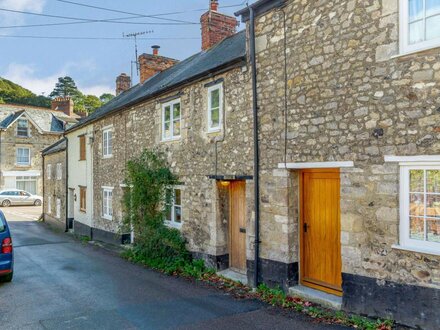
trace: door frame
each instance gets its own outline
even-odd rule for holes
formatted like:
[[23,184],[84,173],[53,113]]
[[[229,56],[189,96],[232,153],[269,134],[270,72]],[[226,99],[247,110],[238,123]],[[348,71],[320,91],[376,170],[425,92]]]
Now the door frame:
[[[324,282],[323,285],[320,285],[303,280],[304,276],[304,260],[305,256],[304,249],[304,232],[303,228],[304,222],[304,179],[303,177],[304,173],[340,173],[340,168],[317,168],[315,169],[303,169],[299,170],[299,252],[300,256],[299,275],[299,283],[302,285],[321,291],[332,294],[338,296],[342,296],[343,294],[342,290],[337,290],[328,286],[327,287]],[[341,224],[340,215],[339,211],[339,229]],[[339,252],[340,256],[342,255],[341,249]],[[342,274],[342,268],[341,271]]]
[[[240,273],[246,273],[247,269],[246,261],[247,259],[247,251],[246,246],[247,240],[246,211],[247,210],[246,205],[246,180],[231,180],[233,181],[229,181],[229,214],[228,235],[228,239],[229,261],[229,268]],[[233,252],[232,245],[232,218],[233,220],[232,211],[232,185],[235,183],[242,183],[244,186],[244,197],[245,207],[243,211],[244,213],[244,220],[246,231],[244,234],[244,243],[245,247],[242,253],[244,254],[245,262],[243,269],[238,269],[232,266],[232,256]]]

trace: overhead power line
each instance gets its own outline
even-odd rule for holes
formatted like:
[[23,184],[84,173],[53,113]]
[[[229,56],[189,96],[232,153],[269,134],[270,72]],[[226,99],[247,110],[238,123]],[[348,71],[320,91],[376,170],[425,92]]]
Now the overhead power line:
[[[129,41],[129,39],[122,37],[87,37],[65,36],[46,36],[24,35],[4,35],[0,34],[0,38],[17,38],[40,39],[50,39],[73,40],[122,40]],[[149,37],[145,38],[138,38],[138,40],[193,40],[200,39],[197,37]]]

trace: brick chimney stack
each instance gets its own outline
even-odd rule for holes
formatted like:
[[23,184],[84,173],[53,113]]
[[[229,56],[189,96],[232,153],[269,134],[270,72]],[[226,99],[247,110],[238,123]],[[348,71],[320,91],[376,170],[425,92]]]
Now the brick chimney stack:
[[174,59],[162,56],[159,55],[159,50],[160,46],[154,45],[156,46],[152,46],[153,54],[147,54],[145,53],[139,56],[138,60],[140,69],[140,83],[143,83],[150,78],[158,73],[163,71],[175,65],[179,61]]
[[51,103],[51,109],[56,111],[60,111],[64,113],[69,116],[72,116],[74,113],[74,104],[73,100],[69,97],[58,97],[54,99],[53,99]]
[[121,73],[116,79],[116,96],[120,95],[122,93],[127,90],[131,88],[131,77],[124,73]]
[[202,50],[205,51],[218,43],[222,41],[226,38],[235,34],[238,23],[235,17],[229,16],[218,12],[218,8],[219,4],[218,0],[210,0],[210,10],[202,15],[200,20],[201,24],[202,38]]

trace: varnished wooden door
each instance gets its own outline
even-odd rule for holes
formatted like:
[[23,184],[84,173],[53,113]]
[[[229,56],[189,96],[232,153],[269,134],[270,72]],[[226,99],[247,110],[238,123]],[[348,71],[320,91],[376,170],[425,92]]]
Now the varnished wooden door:
[[301,248],[301,284],[307,286],[337,295],[342,295],[341,255],[340,232],[340,177],[339,170],[329,169],[330,170],[320,169],[318,170],[304,170],[301,174],[301,187],[302,191],[301,198],[301,224],[300,228]]
[[230,267],[240,271],[246,271],[246,230],[245,211],[246,207],[245,198],[245,181],[232,181],[230,184],[230,230],[229,234],[230,256]]

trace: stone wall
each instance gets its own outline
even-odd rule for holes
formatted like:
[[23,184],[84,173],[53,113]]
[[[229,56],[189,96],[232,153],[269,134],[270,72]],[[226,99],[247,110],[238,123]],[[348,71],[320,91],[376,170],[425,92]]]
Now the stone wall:
[[[43,183],[44,184],[43,209],[44,220],[57,225],[61,228],[65,229],[66,221],[66,202],[67,204],[66,195],[66,151],[60,151],[60,152],[49,154],[44,156],[44,166],[45,166]],[[56,216],[56,200],[60,198],[61,204],[61,210],[59,219]],[[61,164],[62,172],[61,179],[57,179],[57,164]],[[50,163],[51,167],[51,175],[49,180],[47,173],[47,167]],[[49,211],[48,204],[49,197],[51,197],[51,208]]]

